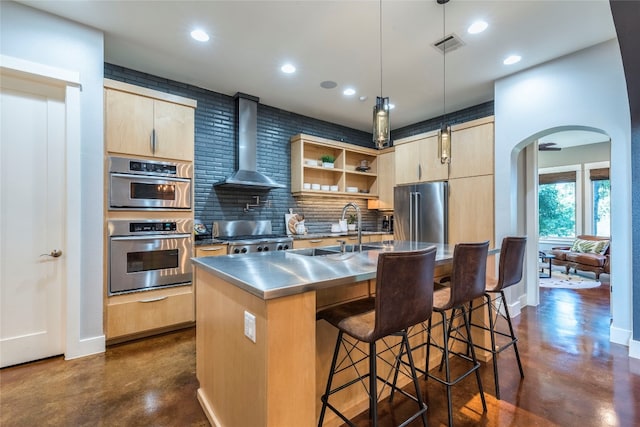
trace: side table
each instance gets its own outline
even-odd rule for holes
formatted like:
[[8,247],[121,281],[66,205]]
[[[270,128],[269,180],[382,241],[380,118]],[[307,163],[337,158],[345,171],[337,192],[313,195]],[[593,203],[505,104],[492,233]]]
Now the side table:
[[[540,273],[539,277],[542,278],[551,278],[551,272],[552,260],[556,258],[555,255],[546,253],[542,251],[539,251],[539,257],[542,264],[549,262],[548,263],[548,267],[544,265],[540,265]],[[549,271],[548,276],[545,276],[542,274],[547,267]]]

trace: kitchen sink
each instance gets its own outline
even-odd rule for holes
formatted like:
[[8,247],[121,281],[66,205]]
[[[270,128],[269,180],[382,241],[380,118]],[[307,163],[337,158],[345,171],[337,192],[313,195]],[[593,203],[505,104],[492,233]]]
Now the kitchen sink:
[[[325,247],[313,248],[295,249],[290,252],[298,255],[309,256],[318,256],[335,255],[341,253],[340,246],[329,246]],[[352,253],[357,252],[357,245],[346,245],[345,253]],[[362,245],[362,251],[375,250],[379,250],[382,248],[378,246]]]

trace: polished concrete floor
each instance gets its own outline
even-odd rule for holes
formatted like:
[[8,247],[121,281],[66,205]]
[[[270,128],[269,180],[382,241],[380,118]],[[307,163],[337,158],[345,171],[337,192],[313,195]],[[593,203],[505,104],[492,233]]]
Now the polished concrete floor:
[[[541,306],[525,308],[515,320],[526,377],[520,380],[512,350],[500,354],[499,363],[502,400],[495,399],[491,364],[482,366],[481,370],[489,410],[483,414],[474,378],[470,376],[454,388],[455,426],[568,426],[591,427],[640,425],[640,360],[627,358],[627,347],[609,343],[609,288],[606,283],[598,288],[581,290],[541,289]],[[69,361],[54,358],[0,370],[0,426],[204,426],[209,425],[196,399],[194,329],[188,329],[144,340],[109,347],[106,353]],[[432,380],[420,383],[429,405],[428,416],[430,426],[447,425],[446,399],[444,388]],[[393,407],[381,403],[382,426],[393,425],[415,407],[397,398]],[[363,415],[356,420],[358,426],[368,425],[367,415]]]

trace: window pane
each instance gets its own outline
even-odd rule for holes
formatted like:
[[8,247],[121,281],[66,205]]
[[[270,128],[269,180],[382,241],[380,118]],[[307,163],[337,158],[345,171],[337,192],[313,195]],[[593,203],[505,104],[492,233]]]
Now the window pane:
[[592,182],[593,206],[593,228],[592,232],[599,236],[610,236],[610,180],[597,180]]
[[576,213],[575,182],[563,183],[543,184],[539,186],[539,230],[540,236],[551,237],[576,237]]

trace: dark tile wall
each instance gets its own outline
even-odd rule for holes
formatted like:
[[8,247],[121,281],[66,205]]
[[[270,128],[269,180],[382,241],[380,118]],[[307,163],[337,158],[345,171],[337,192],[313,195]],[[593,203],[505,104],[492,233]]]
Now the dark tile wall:
[[[197,100],[198,105],[195,113],[195,217],[209,227],[214,220],[257,219],[273,221],[274,233],[284,233],[284,215],[290,209],[305,216],[305,220],[310,232],[325,232],[330,230],[330,224],[338,221],[343,205],[350,200],[335,198],[308,198],[304,200],[293,198],[290,191],[290,136],[303,133],[362,146],[371,146],[371,134],[261,104],[258,105],[258,153],[257,170],[287,187],[268,191],[226,189],[212,186],[227,177],[235,170],[236,161],[235,138],[235,103],[232,96],[225,95],[194,86],[106,63],[104,69],[104,77]],[[446,115],[449,124],[460,123],[493,114],[493,101]],[[392,140],[436,129],[440,126],[440,117],[392,131]],[[382,226],[378,211],[366,209],[366,200],[353,200],[362,208],[364,229],[373,230]],[[261,206],[245,211],[246,205],[255,203],[254,196],[260,196]]]
[[[446,122],[450,125],[454,125],[489,116],[494,115],[494,101],[487,102],[451,113],[446,114]],[[391,139],[395,140],[439,129],[443,121],[441,116],[440,116],[397,129],[391,132]]]

